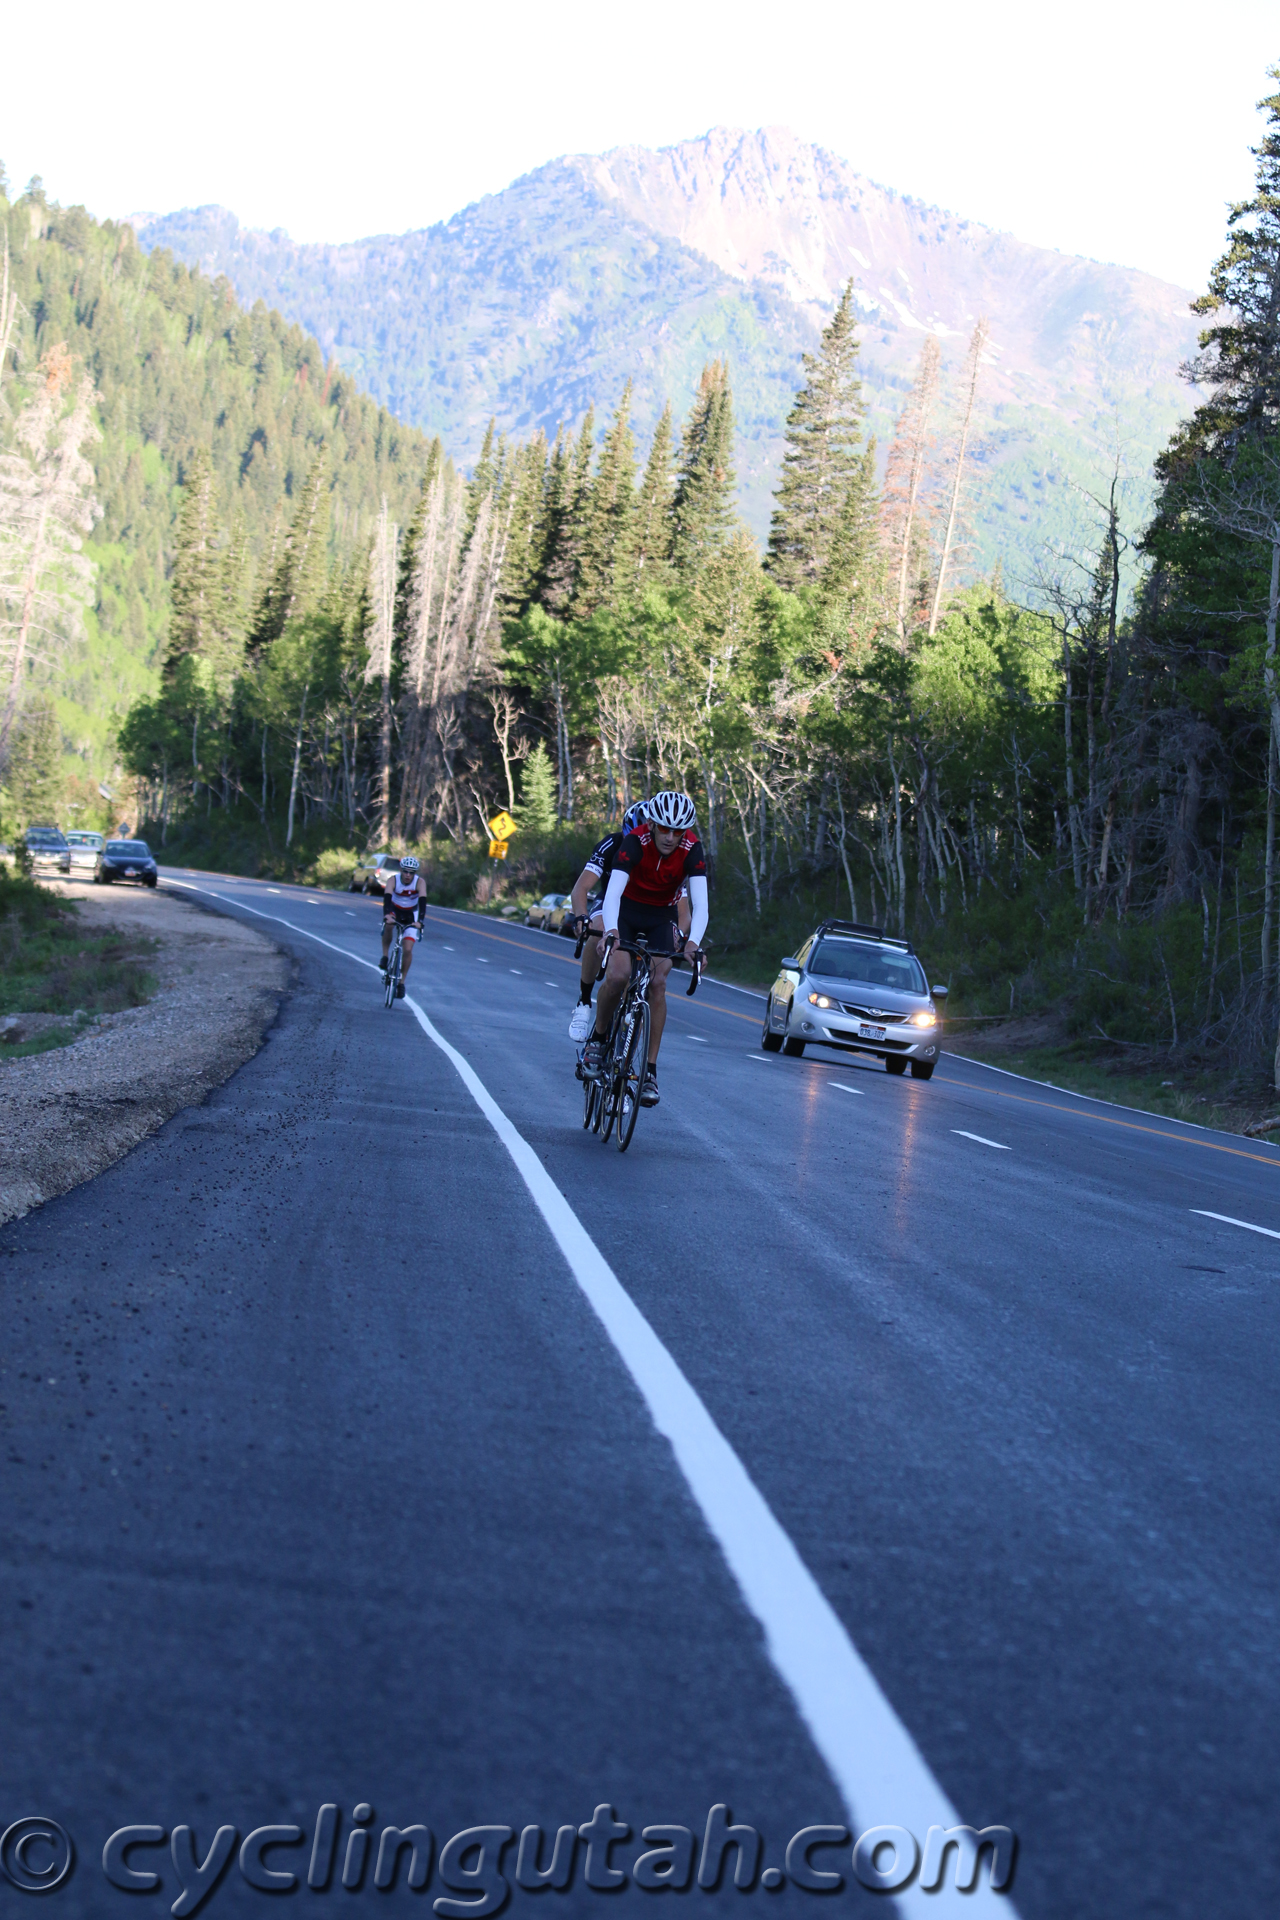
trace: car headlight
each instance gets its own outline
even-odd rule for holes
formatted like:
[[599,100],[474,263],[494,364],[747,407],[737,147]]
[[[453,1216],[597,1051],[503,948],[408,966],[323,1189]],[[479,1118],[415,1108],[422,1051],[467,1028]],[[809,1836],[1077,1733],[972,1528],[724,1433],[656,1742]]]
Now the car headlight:
[[827,996],[810,992],[808,998],[811,1004],[822,1009],[828,1009],[836,1004]]
[[937,1025],[937,1016],[933,1011],[917,1012],[911,1016],[910,1024],[920,1028],[929,1028]]

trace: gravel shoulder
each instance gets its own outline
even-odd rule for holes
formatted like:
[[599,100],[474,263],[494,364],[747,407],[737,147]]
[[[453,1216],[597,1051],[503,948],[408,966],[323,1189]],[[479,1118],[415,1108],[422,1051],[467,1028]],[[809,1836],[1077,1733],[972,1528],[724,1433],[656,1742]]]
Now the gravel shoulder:
[[51,1052],[0,1062],[0,1224],[101,1173],[181,1109],[199,1103],[256,1052],[291,978],[292,961],[262,933],[159,889],[98,888],[88,883],[60,882],[52,890],[79,903],[85,928],[146,932],[160,942],[152,964],[160,987],[147,1006],[100,1017],[74,1043]]

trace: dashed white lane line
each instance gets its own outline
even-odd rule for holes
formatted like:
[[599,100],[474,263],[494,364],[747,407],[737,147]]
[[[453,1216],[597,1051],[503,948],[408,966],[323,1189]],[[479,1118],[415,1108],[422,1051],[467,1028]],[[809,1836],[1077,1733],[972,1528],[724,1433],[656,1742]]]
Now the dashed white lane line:
[[523,970],[513,968],[509,968],[509,972],[516,975],[522,975]]
[[489,960],[483,956],[475,956],[479,964],[490,964]]
[[1001,1151],[1007,1151],[1012,1150],[1004,1143],[1000,1143],[968,1131],[960,1129],[951,1129],[953,1134]]
[[747,1057],[754,1060],[767,1061],[767,1057],[761,1054],[751,1053]]
[[356,916],[353,910],[344,910],[347,917],[356,917]]
[[451,946],[446,943],[442,943],[443,950],[452,952],[455,951]]
[[1192,1213],[1245,1229],[1267,1237],[1280,1239],[1280,1232],[1232,1217],[1201,1209],[1190,1209]]
[[[747,1605],[763,1629],[769,1656],[789,1690],[816,1746],[839,1786],[855,1832],[890,1821],[922,1836],[933,1825],[956,1827],[958,1815],[841,1622],[694,1388],[620,1282],[539,1159],[464,1058],[441,1034],[413,998],[404,1002],[432,1043],[448,1058],[517,1169],[573,1274],[665,1439]],[[896,1910],[908,1920],[980,1914],[1018,1920],[1008,1895],[992,1893],[988,1878],[980,1875],[974,1892],[961,1894],[953,1880],[928,1893],[916,1883],[895,1893]],[[375,972],[375,964],[283,919],[229,899],[228,904],[278,923]]]
[[708,1044],[705,1038],[695,1035],[690,1034],[683,1036],[688,1040],[698,1044]]
[[550,987],[557,988],[564,983],[550,982],[552,981],[544,981],[544,984]]
[[828,1083],[835,1088],[860,1097],[865,1097],[865,1090],[855,1088],[842,1083],[832,1081]]

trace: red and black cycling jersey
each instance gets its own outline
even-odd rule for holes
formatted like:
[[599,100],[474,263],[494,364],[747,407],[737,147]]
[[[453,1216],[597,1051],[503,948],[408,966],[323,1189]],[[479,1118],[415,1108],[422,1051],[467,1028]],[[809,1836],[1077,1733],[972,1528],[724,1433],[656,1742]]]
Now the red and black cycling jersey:
[[611,874],[624,837],[621,831],[613,831],[600,841],[585,863],[585,870],[595,872],[606,886]]
[[682,833],[671,853],[665,856],[659,854],[651,825],[647,822],[625,837],[613,863],[629,875],[622,898],[652,906],[673,906],[689,877],[706,875],[706,860],[700,840],[692,829]]

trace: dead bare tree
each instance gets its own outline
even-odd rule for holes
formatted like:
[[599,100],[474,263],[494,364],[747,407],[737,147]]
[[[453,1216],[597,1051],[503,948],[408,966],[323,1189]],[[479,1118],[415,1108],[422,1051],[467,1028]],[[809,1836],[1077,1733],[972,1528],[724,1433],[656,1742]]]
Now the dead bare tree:
[[946,530],[928,631],[932,637],[936,630],[942,606],[946,576],[955,538],[958,512],[966,457],[972,424],[981,359],[989,337],[989,327],[985,318],[980,318],[971,337],[965,372],[966,386],[965,405],[950,498]]

